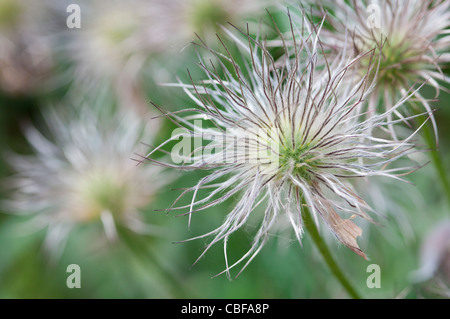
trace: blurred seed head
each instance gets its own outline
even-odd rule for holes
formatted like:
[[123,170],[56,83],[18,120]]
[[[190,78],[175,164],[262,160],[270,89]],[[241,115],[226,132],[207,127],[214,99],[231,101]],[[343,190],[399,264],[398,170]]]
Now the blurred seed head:
[[[8,94],[17,96],[26,95],[32,95],[42,88],[42,82],[49,77],[50,71],[53,64],[51,45],[47,30],[52,24],[47,14],[48,4],[45,0],[38,4],[36,2],[23,0],[0,0],[0,89]],[[44,21],[47,21],[47,25],[44,25]]]
[[[271,1],[265,0],[255,0],[245,1],[233,0],[229,1],[223,0],[189,0],[187,1],[179,1],[179,10],[178,14],[181,19],[185,23],[185,27],[188,31],[187,38],[191,38],[194,33],[198,34],[209,43],[215,41],[216,37],[216,33],[222,33],[221,26],[225,25],[229,22],[234,24],[240,27],[244,27],[243,21],[248,21],[255,17],[261,17],[266,10],[281,2],[280,0]],[[260,21],[251,21],[250,24],[254,26]]]
[[219,30],[219,24],[225,24],[227,20],[239,21],[239,17],[260,12],[269,1],[248,1],[238,5],[238,1],[215,0],[211,1],[197,0],[154,0],[150,2],[142,0],[100,2],[82,1],[80,5],[82,21],[82,26],[78,29],[69,29],[62,33],[64,37],[61,55],[69,57],[71,67],[65,72],[65,78],[94,91],[100,86],[105,84],[112,87],[112,92],[117,95],[122,106],[128,107],[130,103],[139,107],[139,111],[148,112],[146,107],[143,77],[148,77],[157,82],[161,82],[161,78],[170,76],[175,67],[181,65],[180,51],[195,38],[195,32],[215,38],[215,32]]
[[[448,31],[450,24],[450,0],[441,0],[363,1],[324,1],[312,1],[322,7],[322,12],[327,11],[330,28],[324,31],[322,39],[325,46],[337,55],[346,50],[351,54],[357,55],[368,50],[375,48],[380,55],[378,70],[373,70],[371,76],[376,77],[376,86],[370,100],[369,110],[374,111],[381,108],[389,108],[414,85],[425,82],[436,90],[436,97],[443,88],[442,84],[450,80],[440,69],[450,61],[450,37]],[[431,114],[431,107],[429,103],[418,91],[414,96],[422,106]],[[369,63],[368,59],[361,59],[359,76],[364,76]]]
[[416,283],[421,282],[428,282],[427,288],[449,299],[450,295],[450,221],[444,221],[432,228],[423,240],[420,251],[420,262],[419,269],[411,273],[410,276],[411,280]]
[[76,228],[89,224],[98,224],[103,226],[107,239],[114,240],[117,236],[117,226],[126,227],[138,233],[150,233],[153,227],[145,222],[141,211],[149,206],[154,198],[155,192],[166,182],[157,167],[148,167],[138,168],[132,158],[135,152],[142,152],[142,142],[149,142],[153,139],[149,129],[134,113],[118,112],[116,116],[110,117],[82,106],[78,110],[64,109],[50,109],[43,115],[49,132],[45,135],[32,125],[26,127],[26,137],[33,149],[33,154],[28,155],[14,154],[8,157],[10,164],[15,171],[13,176],[3,181],[13,193],[12,199],[4,203],[8,212],[32,216],[28,225],[33,229],[47,228],[45,246],[54,257],[61,253],[70,232]]

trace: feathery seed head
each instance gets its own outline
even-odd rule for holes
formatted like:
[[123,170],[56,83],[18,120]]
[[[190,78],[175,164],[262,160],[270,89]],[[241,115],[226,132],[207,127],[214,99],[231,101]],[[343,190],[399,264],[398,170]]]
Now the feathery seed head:
[[[396,178],[409,172],[414,168],[392,166],[394,161],[411,151],[414,133],[402,140],[391,140],[386,136],[387,126],[397,123],[389,117],[405,100],[402,100],[384,113],[362,120],[359,107],[368,96],[373,85],[368,75],[351,82],[343,81],[346,74],[353,71],[361,59],[374,52],[368,52],[351,59],[344,54],[329,62],[321,49],[319,37],[323,21],[316,25],[303,16],[301,27],[290,23],[292,46],[282,37],[284,55],[277,62],[270,53],[265,41],[253,38],[246,31],[238,35],[230,31],[225,32],[236,44],[241,56],[230,54],[231,50],[220,40],[225,53],[216,52],[200,40],[199,50],[204,49],[215,56],[217,62],[200,60],[199,66],[204,70],[206,78],[199,83],[186,84],[181,82],[172,85],[181,87],[194,102],[195,108],[164,114],[181,127],[179,132],[150,152],[145,158],[154,163],[186,170],[206,169],[210,172],[194,186],[183,191],[170,210],[188,210],[189,224],[194,213],[223,202],[240,193],[240,199],[226,217],[222,225],[207,234],[193,238],[213,237],[202,255],[215,243],[223,240],[225,252],[229,236],[248,222],[250,215],[260,215],[260,224],[249,251],[235,263],[229,265],[226,253],[226,272],[239,263],[247,260],[243,268],[256,256],[278,221],[288,219],[298,240],[303,237],[303,213],[309,209],[317,223],[320,217],[338,240],[365,258],[355,239],[363,232],[351,219],[343,219],[340,215],[357,216],[371,220],[367,213],[372,209],[357,194],[351,183],[352,178],[379,176]],[[192,153],[185,152],[184,161],[178,165],[164,163],[153,158],[153,154],[175,140],[182,144],[192,138],[202,138],[206,145],[200,145]],[[176,206],[180,199],[191,192],[192,196],[190,204]],[[202,189],[212,189],[202,199],[199,194]],[[209,124],[205,127],[197,122],[201,120]],[[244,61],[239,64],[235,56]],[[375,130],[380,136],[371,135]],[[172,151],[183,148],[178,145]]]
[[[348,47],[348,41],[353,45],[353,53],[357,55],[375,47],[380,55],[380,64],[378,69],[373,71],[371,76],[376,76],[376,85],[370,103],[370,110],[375,111],[382,101],[386,108],[390,107],[415,84],[425,82],[435,88],[437,96],[442,87],[442,83],[450,81],[441,71],[441,67],[450,61],[450,38],[448,30],[450,26],[450,0],[441,0],[363,1],[315,1],[328,13],[331,29],[323,31],[322,41],[326,47],[339,54]],[[424,106],[430,114],[431,108],[427,101],[418,92],[416,96]],[[366,74],[367,64],[367,59],[361,59],[361,74]]]
[[46,247],[53,256],[57,256],[62,250],[71,230],[82,225],[99,223],[103,226],[107,238],[113,241],[117,236],[117,224],[126,227],[138,233],[147,233],[151,227],[143,221],[140,210],[148,206],[159,186],[165,183],[159,177],[160,171],[157,167],[138,168],[131,158],[141,142],[151,138],[150,131],[133,113],[120,113],[109,121],[100,119],[100,115],[81,106],[80,112],[59,112],[52,110],[44,114],[51,138],[44,137],[37,129],[29,126],[26,131],[26,136],[35,153],[27,156],[16,154],[10,156],[10,163],[16,174],[4,181],[15,192],[12,200],[5,202],[7,212],[31,215],[30,226],[47,228]]

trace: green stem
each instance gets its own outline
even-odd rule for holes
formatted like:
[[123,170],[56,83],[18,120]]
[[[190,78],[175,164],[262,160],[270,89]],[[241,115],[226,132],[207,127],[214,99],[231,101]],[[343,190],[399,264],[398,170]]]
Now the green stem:
[[147,266],[149,271],[155,272],[161,280],[167,284],[171,294],[176,298],[186,298],[186,296],[193,296],[192,292],[186,290],[181,280],[166,266],[153,249],[149,248],[147,244],[143,243],[140,238],[131,238],[129,235],[122,233],[121,238],[125,243],[128,249],[142,264]]
[[[429,152],[431,157],[431,160],[436,170],[437,175],[440,180],[445,192],[449,204],[450,206],[450,183],[448,179],[448,175],[446,174],[446,170],[441,157],[438,150],[434,133],[430,125],[427,123],[422,128],[423,132],[423,136],[427,145],[430,150]],[[421,119],[425,122],[425,117]]]
[[337,264],[323,239],[320,235],[313,219],[312,218],[308,208],[305,206],[303,206],[302,215],[304,225],[309,234],[331,271],[336,278],[342,285],[351,297],[355,299],[360,299],[359,295],[348,280]]

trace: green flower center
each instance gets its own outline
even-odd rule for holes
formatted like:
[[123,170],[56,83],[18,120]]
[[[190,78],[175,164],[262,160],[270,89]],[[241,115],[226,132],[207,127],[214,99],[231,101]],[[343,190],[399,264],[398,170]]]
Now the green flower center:
[[228,15],[226,11],[218,1],[204,0],[195,0],[189,12],[189,16],[190,24],[194,30],[202,35],[208,28],[216,29],[218,25],[227,21]]
[[[390,37],[385,41],[383,46],[381,49],[381,58],[377,78],[379,85],[389,85],[393,86],[402,85],[406,85],[407,83],[415,80],[415,71],[421,68],[420,61],[421,53],[411,49],[413,47],[410,41],[404,41],[401,39],[397,39],[394,37]],[[374,67],[371,74],[374,78],[378,62],[376,54],[372,63]],[[361,62],[365,73],[369,64],[370,58],[369,56]]]
[[396,82],[401,81],[411,74],[415,69],[415,64],[407,61],[412,55],[408,48],[403,46],[393,46],[386,44],[382,51],[383,56],[380,64],[379,79],[380,81],[389,82]]
[[112,45],[116,45],[121,43],[131,37],[138,27],[138,24],[133,17],[128,14],[124,12],[112,12],[102,18],[98,26],[98,30],[102,37],[108,44]]
[[320,162],[318,158],[317,160],[317,155],[313,154],[309,152],[313,146],[309,145],[301,145],[293,147],[292,142],[280,147],[279,168],[280,176],[284,175],[285,172],[291,171],[294,176],[298,176],[305,181],[309,182],[312,178],[311,169]]
[[80,186],[80,195],[85,204],[85,210],[80,218],[84,220],[93,220],[98,218],[103,211],[108,211],[117,216],[123,213],[126,203],[127,189],[119,179],[103,173],[98,173],[88,176],[86,179]]

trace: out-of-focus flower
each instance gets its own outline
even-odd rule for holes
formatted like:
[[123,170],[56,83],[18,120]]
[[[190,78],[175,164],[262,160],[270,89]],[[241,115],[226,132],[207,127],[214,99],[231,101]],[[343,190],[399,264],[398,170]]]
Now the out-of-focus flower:
[[439,291],[443,294],[450,298],[450,221],[446,221],[433,228],[425,238],[422,244],[420,254],[420,268],[412,273],[410,275],[412,282],[424,282],[436,278],[438,284],[446,286],[446,289]]
[[132,107],[143,114],[148,112],[141,80],[141,70],[153,52],[161,51],[161,44],[159,39],[162,35],[158,29],[158,19],[149,14],[154,7],[147,2],[139,0],[125,1],[92,2],[84,1],[80,3],[81,29],[68,29],[60,34],[63,35],[61,49],[62,57],[69,57],[69,67],[64,74],[65,81],[72,81],[78,90],[80,86],[84,92],[95,92],[100,89],[109,88],[121,106],[128,108]]
[[[322,6],[329,16],[327,20],[332,28],[323,31],[322,39],[324,46],[339,54],[345,51],[356,55],[376,47],[380,55],[379,68],[372,71],[372,76],[376,77],[376,85],[370,98],[369,111],[375,111],[380,108],[389,108],[416,83],[421,84],[425,82],[435,88],[437,96],[442,87],[442,83],[450,81],[441,70],[442,64],[450,62],[450,0],[409,0],[395,1],[387,0],[355,1],[346,1],[342,0],[332,1],[310,1]],[[431,114],[431,107],[429,103],[420,93],[416,92],[415,97],[426,110]],[[361,59],[359,76],[365,76],[369,63],[369,58]]]
[[142,0],[128,0],[130,1],[81,2],[82,25],[80,29],[68,30],[64,50],[75,63],[73,68],[69,68],[67,76],[88,87],[98,88],[98,84],[109,83],[125,107],[132,101],[145,112],[149,112],[144,97],[142,80],[143,72],[151,73],[155,81],[161,82],[161,73],[169,74],[178,63],[180,50],[195,39],[195,32],[204,35],[214,35],[218,28],[218,24],[225,24],[228,20],[240,22],[238,18],[250,13],[259,13],[269,1],[248,1],[244,2],[219,0],[208,1],[202,0],[154,0],[150,2]]
[[[299,242],[303,234],[303,216],[309,211],[316,222],[327,226],[339,241],[361,256],[366,257],[355,240],[363,232],[351,219],[357,216],[371,220],[368,214],[371,210],[350,183],[352,179],[374,176],[396,178],[411,171],[412,167],[396,166],[392,163],[412,151],[412,140],[416,132],[410,133],[403,140],[394,141],[383,135],[387,126],[396,123],[387,117],[404,103],[404,99],[383,113],[359,122],[359,105],[368,97],[371,87],[368,75],[349,83],[342,80],[365,54],[352,59],[343,55],[329,62],[321,52],[319,36],[321,25],[315,26],[304,17],[301,31],[293,31],[291,37],[295,39],[295,45],[283,47],[285,54],[281,61],[275,61],[266,46],[266,42],[255,39],[246,34],[243,39],[231,32],[227,32],[248,62],[239,62],[228,52],[223,54],[206,47],[220,61],[215,64],[201,60],[200,65],[207,77],[198,84],[179,84],[195,103],[195,108],[183,111],[189,115],[181,116],[182,112],[166,113],[167,117],[184,128],[174,133],[171,138],[150,152],[147,157],[151,162],[184,170],[209,170],[209,174],[192,187],[185,190],[179,198],[191,193],[193,197],[189,204],[176,206],[178,199],[169,210],[188,210],[189,222],[194,213],[218,204],[239,194],[240,198],[221,226],[207,234],[193,238],[213,237],[200,257],[215,243],[224,241],[226,272],[239,263],[246,261],[244,267],[256,256],[279,220],[288,218]],[[249,221],[250,217],[258,215],[259,226],[248,252],[235,263],[229,264],[226,252],[229,237]],[[151,157],[166,145],[182,139],[172,150],[173,160],[182,160],[180,165],[161,162]],[[188,145],[191,138],[203,139],[204,145],[179,155],[179,151]],[[264,210],[258,213],[257,206],[264,206]],[[209,192],[203,197],[202,193],[206,188]],[[380,136],[371,135],[376,131]]]
[[13,192],[12,199],[6,202],[7,211],[18,214],[26,214],[32,216],[29,225],[34,229],[47,228],[45,246],[55,257],[61,253],[70,232],[77,227],[89,224],[102,224],[108,239],[113,240],[117,235],[117,224],[126,227],[138,233],[144,233],[152,230],[152,226],[145,223],[139,210],[148,207],[160,185],[165,183],[157,167],[138,168],[132,158],[135,152],[140,152],[138,144],[152,140],[148,127],[132,113],[118,113],[116,117],[110,119],[82,106],[78,112],[67,110],[49,111],[44,114],[50,134],[48,138],[32,126],[26,127],[26,138],[35,151],[30,155],[13,154],[8,159],[16,174],[4,181]]
[[166,8],[166,12],[170,12],[175,15],[175,19],[181,23],[177,29],[182,33],[184,38],[194,40],[193,36],[194,32],[198,34],[207,41],[216,39],[216,32],[220,32],[220,25],[226,25],[229,21],[239,27],[243,27],[246,21],[258,22],[258,20],[265,11],[265,9],[270,9],[277,3],[282,2],[279,0],[272,1],[268,0],[254,0],[246,1],[232,0],[228,1],[224,0],[186,0],[188,1],[179,0],[170,2],[159,0]]
[[29,95],[34,93],[42,85],[42,81],[48,76],[52,63],[52,59],[50,41],[44,30],[46,20],[49,26],[51,23],[45,19],[46,9],[45,1],[38,4],[34,1],[18,0],[0,0],[0,90],[12,95]]

